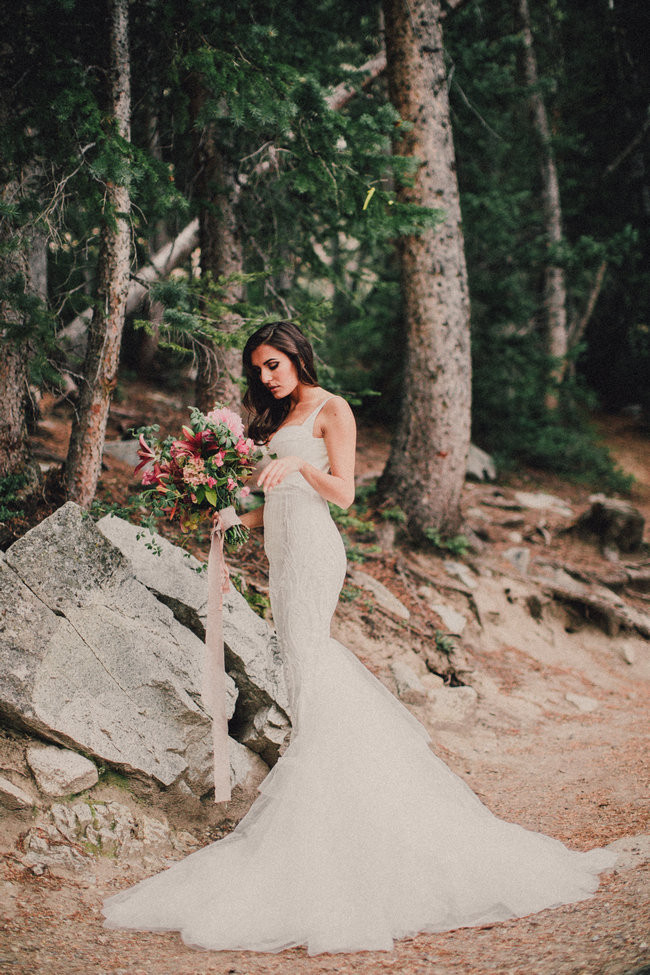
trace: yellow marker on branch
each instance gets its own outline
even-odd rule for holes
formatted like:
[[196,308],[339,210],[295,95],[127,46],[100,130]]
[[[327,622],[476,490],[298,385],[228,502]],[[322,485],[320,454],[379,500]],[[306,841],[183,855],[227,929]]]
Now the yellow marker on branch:
[[375,192],[375,188],[373,185],[368,191],[362,209],[364,211],[366,210]]

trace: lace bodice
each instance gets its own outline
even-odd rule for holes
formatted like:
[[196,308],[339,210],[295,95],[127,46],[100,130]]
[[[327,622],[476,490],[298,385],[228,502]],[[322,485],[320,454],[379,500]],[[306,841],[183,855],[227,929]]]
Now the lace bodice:
[[[329,471],[330,464],[326,446],[324,439],[313,435],[314,424],[318,414],[331,397],[327,395],[302,424],[290,424],[280,427],[271,438],[268,445],[269,454],[280,458],[288,456],[298,456],[304,459],[325,473]],[[303,487],[311,491],[314,491],[300,473],[296,472],[286,477],[277,488],[287,485]]]

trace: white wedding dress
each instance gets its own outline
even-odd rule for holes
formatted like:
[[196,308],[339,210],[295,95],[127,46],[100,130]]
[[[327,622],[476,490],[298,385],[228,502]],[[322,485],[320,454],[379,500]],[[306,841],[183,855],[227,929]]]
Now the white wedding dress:
[[[394,938],[506,920],[586,898],[598,887],[598,873],[616,862],[611,851],[572,852],[557,840],[496,818],[455,774],[429,750],[427,731],[354,656],[328,634],[345,572],[345,550],[326,503],[299,474],[293,474],[267,496],[264,518],[273,614],[290,679],[293,719],[292,743],[262,784],[260,796],[233,833],[105,902],[106,926],[152,930],[178,930],[188,945],[214,950],[241,949],[272,952],[303,944],[310,953],[392,949]],[[313,436],[314,419],[323,402],[304,424],[281,427],[270,446],[278,456],[299,455],[326,472],[329,466],[324,441]]]

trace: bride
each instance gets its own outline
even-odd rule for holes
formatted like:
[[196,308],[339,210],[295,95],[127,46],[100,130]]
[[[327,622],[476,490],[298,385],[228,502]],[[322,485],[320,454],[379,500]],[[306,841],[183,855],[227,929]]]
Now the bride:
[[616,857],[608,851],[574,852],[558,841],[496,818],[460,779],[430,751],[426,729],[328,632],[347,566],[341,537],[329,514],[328,502],[347,508],[354,498],[355,423],[347,402],[318,386],[311,346],[294,323],[280,322],[263,326],[249,339],[242,356],[249,387],[244,401],[251,414],[250,435],[275,455],[258,479],[265,492],[265,505],[240,517],[248,528],[264,525],[273,615],[289,678],[294,731],[288,749],[261,785],[259,798],[232,833],[130,889],[109,898],[104,905],[107,927],[179,931],[188,945],[210,949],[274,951],[305,944],[309,953],[391,949],[395,938],[501,921],[584,899],[597,889],[599,872],[612,866]]

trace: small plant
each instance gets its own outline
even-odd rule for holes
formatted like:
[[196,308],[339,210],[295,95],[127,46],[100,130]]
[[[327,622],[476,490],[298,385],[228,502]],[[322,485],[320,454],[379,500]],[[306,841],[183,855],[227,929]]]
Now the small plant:
[[435,644],[437,650],[449,657],[453,653],[455,646],[453,639],[442,631],[437,629],[434,634]]
[[398,506],[395,506],[383,509],[380,513],[383,520],[392,522],[399,525],[404,525],[407,521],[407,514]]
[[[112,769],[107,768],[99,765],[98,770],[99,779],[102,785],[113,786],[119,789],[132,793],[132,788],[127,776]],[[95,821],[96,815],[93,803],[88,800],[86,800],[91,809],[93,817]]]
[[345,584],[340,594],[340,600],[344,602],[352,602],[359,598],[363,591],[361,588],[352,584]]
[[359,518],[354,508],[348,511],[344,511],[334,505],[330,505],[330,512],[334,520],[341,529],[353,531],[358,534],[371,534],[375,529],[373,522],[369,520],[363,520]]
[[10,474],[0,480],[0,521],[7,521],[17,517],[21,517],[25,514],[20,506],[22,502],[20,496],[21,489],[24,488],[27,482],[27,478],[25,474]]
[[259,616],[265,620],[270,609],[270,599],[267,594],[259,592],[252,586],[247,583],[241,573],[231,572],[229,576],[234,587],[243,597],[251,609]]
[[453,536],[449,538],[444,538],[438,530],[433,528],[425,528],[424,535],[433,547],[441,551],[462,557],[467,551],[469,547],[469,542],[467,538],[461,534]]

